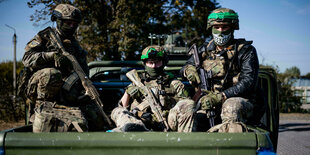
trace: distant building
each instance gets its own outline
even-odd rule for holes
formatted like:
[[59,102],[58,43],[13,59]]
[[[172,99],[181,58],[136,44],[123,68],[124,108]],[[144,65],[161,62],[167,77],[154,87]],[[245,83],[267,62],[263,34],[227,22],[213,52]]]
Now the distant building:
[[310,102],[310,78],[302,78],[298,79],[293,79],[294,81],[292,87],[292,88],[295,92],[295,95],[298,96],[302,97],[301,102],[304,104],[309,104]]

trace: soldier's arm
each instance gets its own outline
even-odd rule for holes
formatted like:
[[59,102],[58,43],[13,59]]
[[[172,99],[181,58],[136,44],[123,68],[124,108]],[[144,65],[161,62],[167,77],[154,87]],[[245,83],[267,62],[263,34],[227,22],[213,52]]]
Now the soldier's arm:
[[[189,59],[186,61],[185,65],[181,68],[180,73],[183,77],[185,74],[184,74],[186,66],[190,65],[195,66],[195,64],[194,55],[191,55]],[[209,43],[208,42],[204,43],[201,47],[198,48],[198,54],[200,58],[200,60],[202,60],[201,57],[202,57],[202,53],[204,53],[206,49],[206,45]]]
[[183,67],[182,67],[180,71],[180,75],[184,76],[185,69],[187,65],[190,65],[195,66],[194,58],[193,54],[187,61]]
[[240,61],[240,75],[237,84],[225,90],[224,91],[226,97],[228,98],[236,96],[246,97],[247,96],[254,91],[255,91],[255,87],[257,83],[258,78],[259,64],[257,55],[256,50],[253,46],[250,46],[242,55],[239,61]]
[[143,93],[145,92],[140,92],[143,90],[138,88],[140,87],[138,87],[131,83],[131,84],[127,86],[123,95],[121,99],[122,106],[124,107],[128,107],[130,102],[130,99],[136,99],[140,98],[140,100],[143,96]]
[[29,42],[28,42],[25,48],[25,53],[22,59],[22,62],[26,68],[27,67],[34,69],[41,69],[47,67],[52,67],[54,64],[54,60],[53,56],[56,51],[47,51],[47,49],[44,44],[44,41],[37,35]]
[[178,80],[173,80],[170,85],[172,89],[173,87],[175,94],[175,96],[179,99],[190,98],[189,94],[187,90],[182,82]]
[[125,92],[121,99],[121,103],[123,107],[128,107],[129,105],[130,96],[129,95],[127,92]]

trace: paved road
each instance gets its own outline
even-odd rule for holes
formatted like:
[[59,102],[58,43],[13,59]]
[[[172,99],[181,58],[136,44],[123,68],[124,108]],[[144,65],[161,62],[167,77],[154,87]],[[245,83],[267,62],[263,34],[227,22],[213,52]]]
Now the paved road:
[[280,118],[279,136],[278,139],[278,147],[277,154],[280,155],[310,155],[310,118],[308,117],[295,117],[291,115],[288,116]]

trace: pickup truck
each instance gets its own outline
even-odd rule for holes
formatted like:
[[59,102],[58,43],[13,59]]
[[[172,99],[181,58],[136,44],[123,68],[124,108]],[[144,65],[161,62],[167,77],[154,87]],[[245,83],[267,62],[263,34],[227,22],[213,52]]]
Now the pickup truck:
[[[259,87],[263,90],[263,94],[266,100],[265,110],[260,120],[260,125],[256,126],[248,126],[249,132],[243,133],[218,133],[198,132],[188,133],[166,132],[126,132],[122,133],[110,132],[89,132],[79,133],[75,132],[61,133],[32,133],[32,125],[27,123],[25,126],[14,128],[0,132],[0,155],[21,154],[43,154],[47,155],[64,154],[73,154],[77,155],[82,154],[124,154],[128,155],[145,154],[167,154],[171,155],[196,154],[219,154],[223,155],[228,154],[276,154],[277,146],[279,119],[279,108],[276,75],[274,70],[270,68],[261,68],[259,74]],[[124,89],[130,82],[124,74],[131,69],[143,69],[141,61],[98,61],[89,63],[90,73],[90,77],[101,96],[102,101],[105,104],[104,109],[108,115],[116,105],[124,91]],[[169,61],[169,63],[165,70],[175,73],[180,80],[183,80],[178,76],[178,71],[185,62],[184,60]],[[190,85],[184,81],[185,85]]]

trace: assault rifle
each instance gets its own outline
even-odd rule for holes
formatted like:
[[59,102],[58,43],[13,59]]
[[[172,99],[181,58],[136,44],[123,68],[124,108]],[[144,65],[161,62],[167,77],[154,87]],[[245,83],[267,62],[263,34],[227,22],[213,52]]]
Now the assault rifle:
[[[208,78],[211,78],[212,75],[211,72],[206,73],[206,72],[202,67],[201,62],[199,57],[197,48],[196,44],[193,44],[190,48],[188,53],[191,55],[193,55],[196,69],[198,70],[199,77],[201,82],[199,87],[197,89],[196,93],[193,98],[196,103],[200,101],[198,100],[204,95],[207,90],[210,90],[210,86],[208,82]],[[215,112],[212,110],[208,110],[207,112],[207,116],[209,120],[209,124],[211,128],[212,127],[214,126],[214,122]],[[199,105],[201,104],[199,103],[198,103]]]
[[67,57],[71,62],[74,70],[77,74],[81,81],[84,88],[86,92],[85,95],[89,95],[90,96],[92,100],[94,100],[101,114],[104,119],[108,123],[111,128],[112,124],[112,123],[109,118],[105,113],[103,110],[103,104],[99,97],[99,94],[96,89],[92,84],[92,81],[88,79],[88,78],[78,62],[75,57],[66,51],[62,43],[60,38],[55,34],[54,30],[49,27],[50,30],[48,30],[49,34],[49,36],[53,44],[57,46],[60,50],[62,55]]
[[164,129],[165,132],[169,130],[169,128],[168,123],[164,120],[163,115],[163,113],[161,109],[161,103],[156,99],[152,90],[151,90],[141,82],[141,80],[138,75],[137,71],[134,69],[126,73],[126,76],[137,86],[141,88],[142,88],[145,93],[146,98],[150,106],[151,110],[155,115],[155,116],[162,125],[163,125]]

